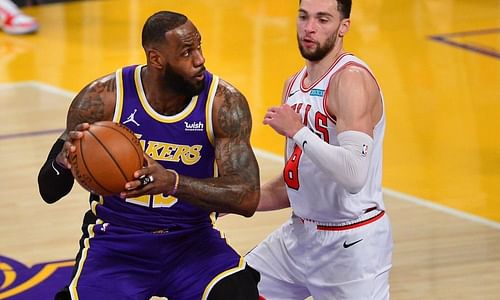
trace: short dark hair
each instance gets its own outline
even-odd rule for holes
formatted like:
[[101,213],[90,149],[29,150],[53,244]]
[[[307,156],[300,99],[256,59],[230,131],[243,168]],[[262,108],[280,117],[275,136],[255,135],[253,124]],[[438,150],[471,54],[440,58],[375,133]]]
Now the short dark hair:
[[344,18],[350,18],[350,14],[351,10],[352,2],[351,0],[337,0],[337,9],[341,14]]
[[154,14],[147,19],[143,27],[142,34],[142,46],[145,47],[155,43],[158,43],[163,41],[165,37],[165,33],[182,25],[185,24],[188,19],[185,15],[178,13],[170,11],[159,11]]
[[[352,2],[351,0],[336,0],[337,2],[337,10],[339,11],[343,18],[350,18],[350,14],[351,10]],[[302,0],[299,0],[299,4],[300,4]]]

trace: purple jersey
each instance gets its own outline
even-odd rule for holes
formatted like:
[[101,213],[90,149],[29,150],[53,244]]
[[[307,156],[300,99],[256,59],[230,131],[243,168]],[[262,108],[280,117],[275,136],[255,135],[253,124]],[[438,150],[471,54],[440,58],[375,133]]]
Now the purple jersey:
[[[199,95],[192,98],[183,111],[173,116],[165,116],[158,113],[151,107],[146,98],[141,79],[141,72],[142,66],[129,66],[117,72],[117,99],[113,121],[122,123],[133,131],[140,140],[145,153],[167,168],[176,170],[179,174],[197,178],[206,178],[213,177],[217,175],[214,150],[211,112],[219,78],[206,71],[205,76],[205,84],[203,90]],[[100,204],[94,203],[92,207],[98,218],[104,221],[141,230],[152,231],[168,229],[174,227],[211,226],[210,212],[190,204],[176,197],[165,194],[147,195],[136,198],[123,200],[117,196],[108,196],[101,198]]]
[[[212,226],[211,213],[170,195],[148,195],[137,198],[124,200],[116,196],[105,196],[91,202],[92,210],[98,219],[96,224],[90,224],[85,228],[87,232],[70,290],[73,299],[87,300],[132,299],[148,299],[154,295],[167,297],[172,300],[206,299],[212,288],[222,279],[244,269],[245,265],[243,258],[227,244],[224,235]],[[141,80],[141,66],[131,66],[116,71],[117,101],[113,120],[126,125],[138,136],[146,153],[167,168],[176,170],[179,174],[199,178],[209,178],[217,175],[214,151],[211,113],[219,78],[205,71],[205,87],[199,95],[192,98],[183,111],[173,116],[163,116],[154,111],[146,99]]]

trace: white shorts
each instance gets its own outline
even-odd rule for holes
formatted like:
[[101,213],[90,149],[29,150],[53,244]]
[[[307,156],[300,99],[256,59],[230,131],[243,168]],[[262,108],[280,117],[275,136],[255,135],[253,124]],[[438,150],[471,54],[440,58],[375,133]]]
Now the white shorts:
[[284,224],[270,235],[246,256],[247,263],[261,273],[261,280],[259,284],[259,294],[267,300],[304,299],[311,296],[316,300],[330,300],[349,299],[353,300],[374,299],[389,299],[389,271],[391,267],[393,242],[390,222],[384,211],[373,210],[367,213],[361,218],[352,222],[343,224],[318,224],[312,221],[304,220],[294,215]]

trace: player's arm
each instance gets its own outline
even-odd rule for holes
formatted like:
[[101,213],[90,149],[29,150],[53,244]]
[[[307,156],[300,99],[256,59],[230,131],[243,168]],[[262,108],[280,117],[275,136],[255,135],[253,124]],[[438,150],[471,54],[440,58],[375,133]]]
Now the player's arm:
[[266,211],[277,210],[285,208],[290,207],[290,204],[286,189],[286,186],[282,175],[279,175],[263,184],[261,187],[261,191],[259,204],[256,211]]
[[181,176],[177,195],[209,210],[224,213],[236,213],[248,217],[254,214],[257,206],[260,192],[259,168],[254,154],[250,144],[250,137],[252,126],[251,115],[246,98],[236,89],[227,82],[220,80],[214,101],[213,114],[213,122],[215,137],[215,154],[220,177],[200,180]]
[[[290,207],[290,204],[287,192],[285,183],[282,174],[279,175],[263,184],[261,187],[261,190],[259,204],[256,211],[266,211],[277,210],[285,208]],[[290,78],[285,81],[284,86],[282,92],[282,103],[284,103],[287,97],[286,93],[292,78]]]
[[116,92],[116,83],[114,74],[110,74],[93,82],[80,91],[73,100],[68,111],[66,123],[66,129],[53,145],[45,162],[41,168],[38,175],[38,185],[40,194],[43,200],[48,203],[54,203],[66,195],[71,191],[74,181],[73,177],[70,170],[71,165],[67,159],[67,152],[72,151],[72,140],[81,137],[81,133],[77,131],[73,131],[78,125],[80,129],[88,128],[88,125],[79,125],[80,124],[112,119]]
[[148,166],[135,172],[135,178],[139,178],[144,175],[153,177],[155,181],[141,187],[139,179],[126,184],[127,191],[121,193],[121,198],[131,198],[149,194],[171,194],[181,199],[210,211],[215,211],[221,213],[235,213],[248,217],[253,215],[257,207],[260,191],[259,171],[256,159],[250,144],[250,136],[252,124],[251,116],[247,101],[244,96],[227,82],[220,80],[215,96],[212,115],[215,138],[215,154],[219,175],[218,177],[201,179],[180,175],[166,169],[146,155]]
[[306,128],[302,128],[297,132],[291,135],[296,143],[302,148],[304,154],[308,156],[320,169],[329,174],[350,193],[356,193],[360,191],[366,182],[370,163],[373,143],[373,129],[376,123],[380,119],[382,112],[382,105],[377,84],[367,70],[358,66],[349,66],[332,79],[327,106],[330,114],[337,116],[337,127],[339,146],[331,145],[325,142],[310,130]]

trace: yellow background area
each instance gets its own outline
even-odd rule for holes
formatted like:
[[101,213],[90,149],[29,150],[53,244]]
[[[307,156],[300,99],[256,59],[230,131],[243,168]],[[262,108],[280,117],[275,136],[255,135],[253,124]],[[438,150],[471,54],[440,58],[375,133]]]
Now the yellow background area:
[[[384,92],[387,118],[384,160],[384,187],[495,221],[500,222],[500,136],[498,129],[500,122],[500,3],[496,0],[469,1],[447,0],[443,1],[427,0],[410,1],[396,0],[353,1],[351,30],[345,38],[346,49],[366,61],[374,72]],[[250,104],[254,122],[252,141],[254,148],[282,155],[284,140],[262,123],[266,108],[279,104],[284,80],[304,65],[297,48],[295,23],[299,1],[285,0],[263,0],[241,1],[228,0],[138,1],[85,1],[30,7],[24,10],[39,21],[41,28],[37,34],[28,36],[9,36],[0,32],[0,83],[24,81],[38,81],[76,93],[88,83],[125,65],[145,63],[141,42],[141,28],[146,18],[157,10],[172,10],[184,13],[195,23],[201,33],[207,68],[233,84],[245,94]],[[452,41],[488,49],[498,56],[489,56],[431,40],[430,35],[497,29],[486,33],[450,37]],[[16,134],[15,125],[3,124],[2,134]],[[13,105],[1,99],[2,106]],[[39,130],[56,129],[48,126]]]

